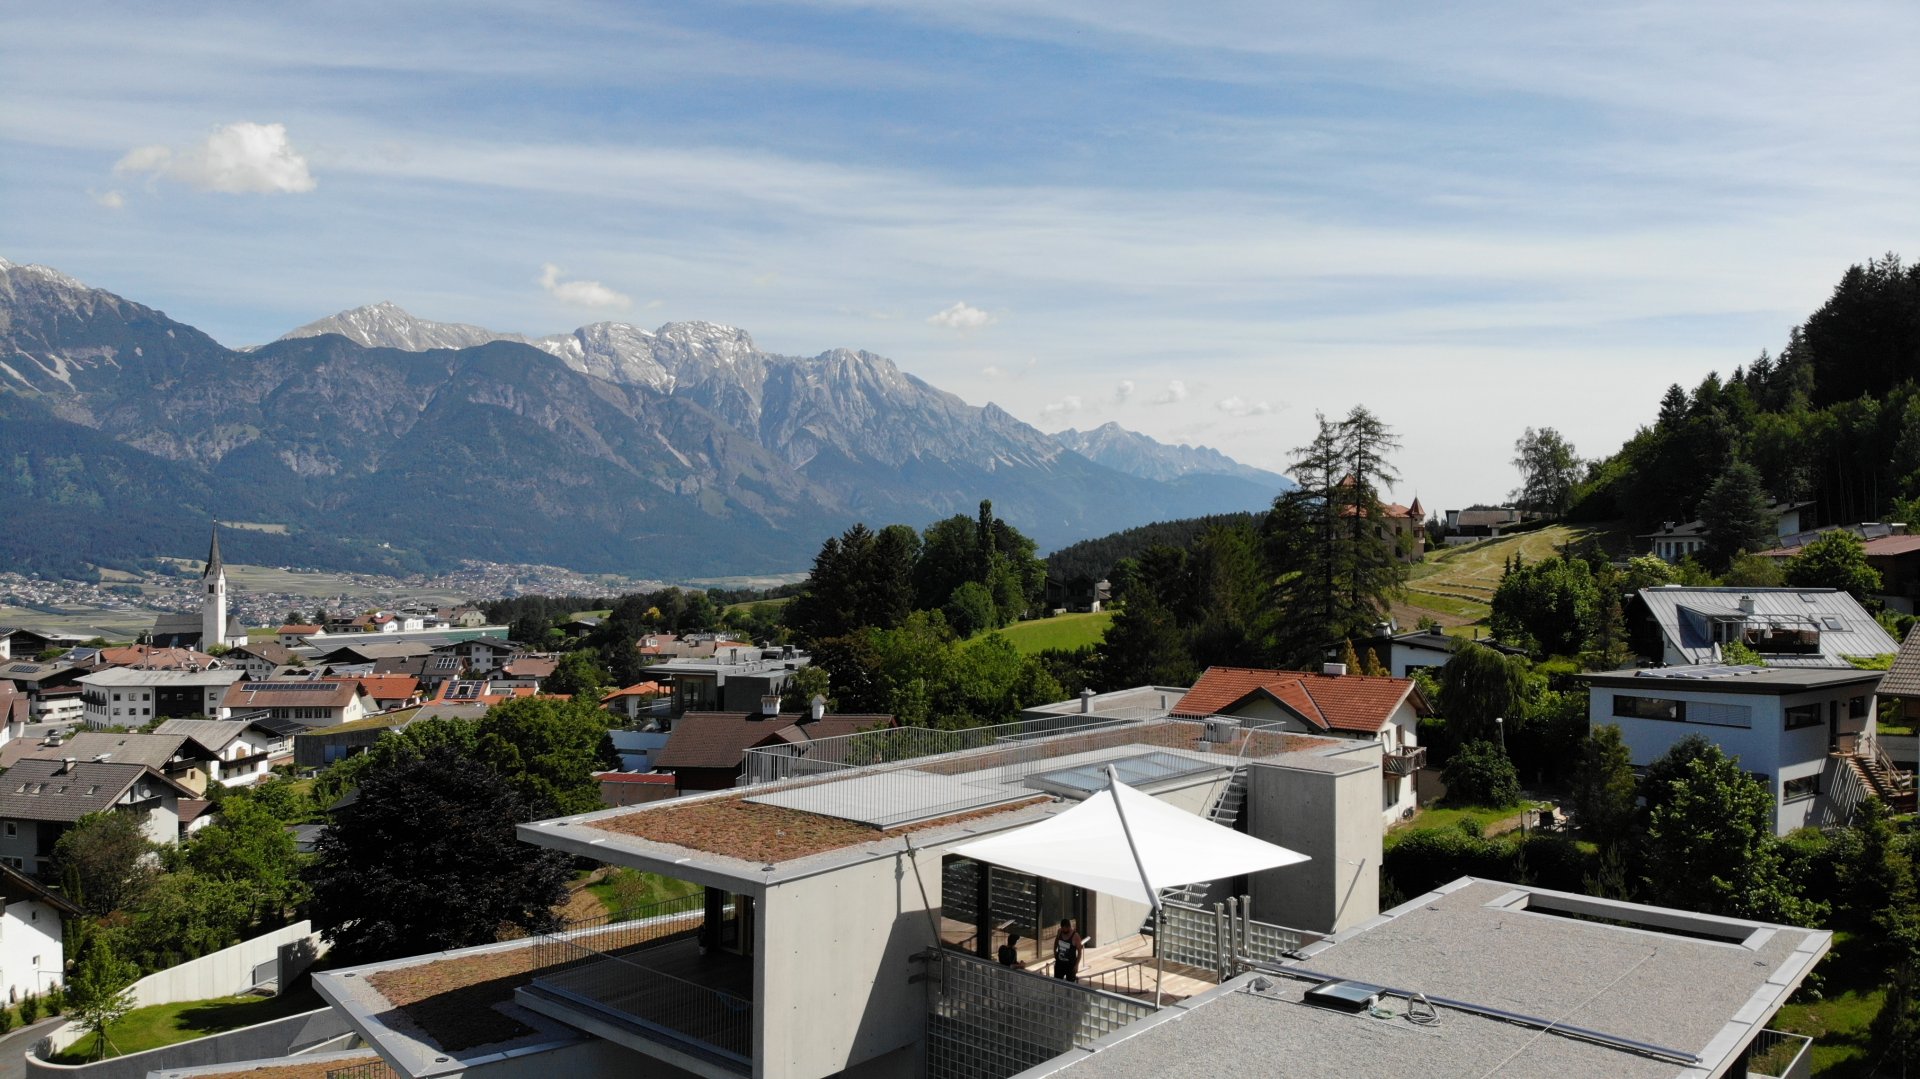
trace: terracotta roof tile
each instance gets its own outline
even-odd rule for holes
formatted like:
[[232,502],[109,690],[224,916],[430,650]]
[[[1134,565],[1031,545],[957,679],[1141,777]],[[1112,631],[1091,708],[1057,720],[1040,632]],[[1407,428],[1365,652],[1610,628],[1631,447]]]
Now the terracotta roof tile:
[[1424,715],[1429,709],[1410,679],[1357,675],[1334,676],[1305,672],[1222,667],[1210,667],[1174,707],[1171,714],[1177,717],[1200,717],[1223,714],[1250,697],[1263,693],[1277,700],[1315,726],[1325,729],[1372,733],[1385,726],[1403,701],[1412,693],[1416,710]]

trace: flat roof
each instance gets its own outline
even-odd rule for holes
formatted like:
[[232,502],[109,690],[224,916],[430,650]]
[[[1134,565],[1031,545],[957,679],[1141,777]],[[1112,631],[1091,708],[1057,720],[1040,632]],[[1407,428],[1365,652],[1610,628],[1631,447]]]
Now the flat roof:
[[[1203,773],[1243,763],[1284,763],[1371,747],[1376,743],[1270,732],[1239,732],[1233,742],[1207,742],[1203,721],[1161,720],[1105,726],[1089,733],[1068,732],[794,780],[600,811],[517,826],[521,840],[586,857],[660,872],[676,878],[757,895],[764,886],[898,854],[908,845],[930,847],[1041,820],[1072,805],[1028,783],[1041,774],[1140,755],[1141,749],[1157,749],[1210,765]],[[899,773],[915,773],[905,793],[919,793],[911,784],[949,783],[967,797],[939,807],[922,799],[894,802],[889,828],[876,824],[879,801],[897,791]]]
[[[1271,1075],[1274,1060],[1285,1060],[1307,1075],[1476,1075],[1486,1077],[1593,1075],[1642,1079],[1718,1074],[1748,1045],[1833,943],[1830,932],[1682,912],[1465,877],[1307,949],[1297,965],[1245,974],[1096,1043],[1020,1074],[1020,1079],[1062,1074],[1071,1079],[1161,1079],[1166,1075]],[[1330,1009],[1306,1003],[1306,992],[1327,976],[1386,988],[1381,1001],[1390,1019]],[[1407,1022],[1407,992],[1442,998],[1436,1023]],[[1602,1037],[1573,1037],[1564,1027],[1576,1027]]]
[[1680,666],[1593,673],[1578,676],[1592,685],[1607,688],[1640,688],[1674,692],[1688,691],[1699,692],[1766,694],[1775,695],[1791,692],[1879,682],[1886,672],[1846,668],[1772,667],[1714,665],[1710,666]]
[[[1831,933],[1604,900],[1465,877],[1303,951],[1298,963],[1243,975],[1211,991],[1023,1073],[1018,1079],[1158,1079],[1167,1075],[1266,1076],[1284,1059],[1303,1074],[1496,1077],[1600,1075],[1653,1079],[1720,1073],[1745,1048],[1830,947]],[[1326,976],[1387,988],[1381,1001],[1391,1018],[1331,1010],[1306,1003],[1304,993]],[[1407,991],[1444,999],[1432,1025],[1407,1022]],[[1598,1033],[1598,1039],[1546,1029],[1549,1025]],[[1467,1008],[1497,1009],[1505,1019]]]

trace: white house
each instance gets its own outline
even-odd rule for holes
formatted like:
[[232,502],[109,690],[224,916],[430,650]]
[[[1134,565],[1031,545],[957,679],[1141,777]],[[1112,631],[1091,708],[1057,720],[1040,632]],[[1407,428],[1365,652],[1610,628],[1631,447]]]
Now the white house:
[[248,719],[207,720],[170,719],[155,730],[158,735],[185,737],[206,761],[208,779],[227,787],[248,786],[269,776],[273,746],[276,741],[286,741],[266,730],[258,728]]
[[[1700,554],[1707,547],[1706,527],[1703,521],[1695,520],[1683,523],[1667,522],[1660,531],[1638,537],[1648,542],[1651,553],[1670,563],[1679,563],[1688,557]],[[1772,505],[1768,512],[1776,527],[1776,535],[1785,537],[1802,531],[1803,511],[1814,504],[1810,502],[1784,502]]]
[[4,987],[6,1005],[16,1003],[28,994],[41,994],[64,980],[63,919],[80,915],[80,908],[10,866],[0,865],[0,903],[4,903],[4,913],[0,915],[0,986]]
[[141,727],[156,719],[193,716],[225,718],[221,703],[229,688],[244,679],[246,672],[236,669],[162,671],[137,668],[109,668],[81,676],[77,681],[82,688],[83,720],[89,727]]
[[1783,835],[1799,827],[1833,822],[1851,808],[1847,792],[1872,784],[1867,774],[1877,735],[1876,692],[1881,672],[1836,669],[1721,666],[1648,669],[1588,675],[1591,726],[1617,725],[1635,767],[1648,766],[1688,735],[1697,734],[1714,743],[1767,786],[1775,802],[1777,832]]
[[0,780],[0,863],[42,877],[48,872],[53,848],[59,836],[88,813],[111,811],[133,813],[147,839],[159,845],[178,841],[179,800],[193,798],[196,793],[145,764],[90,760],[30,758],[16,762]]
[[298,721],[310,726],[330,726],[352,722],[364,717],[369,712],[367,691],[359,680],[351,677],[298,681],[274,681],[239,683],[230,687],[222,701],[222,717],[245,715],[249,718],[266,718]]
[[1506,645],[1489,639],[1478,640],[1450,635],[1438,626],[1426,630],[1386,635],[1354,642],[1363,651],[1371,650],[1383,659],[1383,665],[1389,674],[1398,678],[1408,678],[1415,669],[1443,667],[1460,649],[1467,647],[1487,647],[1506,654],[1525,655],[1525,650]]
[[1418,720],[1432,709],[1411,679],[1350,674],[1344,664],[1327,664],[1322,673],[1218,667],[1209,668],[1171,710],[1175,718],[1231,717],[1280,723],[1279,729],[1329,737],[1378,741],[1382,755],[1382,816],[1389,823],[1411,815],[1419,805],[1414,775],[1425,763],[1425,750],[1418,744]]

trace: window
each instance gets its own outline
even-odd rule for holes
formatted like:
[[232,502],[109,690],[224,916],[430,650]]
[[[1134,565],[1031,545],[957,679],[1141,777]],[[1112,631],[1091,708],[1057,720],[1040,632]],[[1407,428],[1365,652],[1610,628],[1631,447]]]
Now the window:
[[1864,695],[1848,699],[1848,717],[1856,719],[1865,718],[1868,714],[1868,698]]
[[1676,721],[1685,721],[1684,702],[1654,698],[1616,694],[1613,699],[1613,716],[1620,717]]
[[1823,721],[1821,705],[1816,702],[1788,707],[1785,711],[1785,729],[1792,730],[1820,725]]
[[1818,793],[1818,775],[1785,780],[1783,784],[1782,795],[1782,803],[1789,802],[1815,797]]
[[4,835],[9,838],[17,836],[17,823],[13,821],[7,821],[4,826]]
[[117,692],[112,694],[112,699],[117,702],[121,700],[121,694]]

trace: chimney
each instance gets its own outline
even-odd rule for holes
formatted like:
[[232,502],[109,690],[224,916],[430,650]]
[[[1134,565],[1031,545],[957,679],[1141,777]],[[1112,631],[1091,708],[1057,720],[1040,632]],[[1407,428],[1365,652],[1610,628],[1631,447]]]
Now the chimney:
[[824,716],[827,702],[825,696],[817,693],[809,703],[809,713],[812,720],[820,720]]
[[761,696],[761,711],[764,716],[776,716],[780,713],[781,699],[779,695],[770,694]]
[[1343,663],[1328,662],[1323,665],[1323,675],[1333,677],[1340,677],[1345,676],[1348,672],[1347,665]]
[[1742,595],[1739,601],[1739,608],[1742,613],[1750,615],[1756,613],[1756,603],[1752,595]]
[[1091,713],[1091,704],[1095,694],[1090,688],[1084,688],[1079,695],[1082,715]]
[[62,764],[61,773],[68,773],[72,772],[77,764],[77,759],[73,757],[62,757]]

